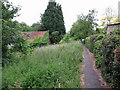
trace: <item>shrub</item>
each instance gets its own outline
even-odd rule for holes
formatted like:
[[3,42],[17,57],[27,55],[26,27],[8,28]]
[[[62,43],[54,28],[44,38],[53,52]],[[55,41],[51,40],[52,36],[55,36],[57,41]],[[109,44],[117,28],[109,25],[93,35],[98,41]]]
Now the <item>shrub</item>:
[[102,40],[99,40],[95,42],[94,46],[94,50],[93,51],[96,58],[96,63],[95,63],[97,68],[100,68],[102,63],[102,59],[103,60],[101,48]]
[[64,35],[63,39],[58,43],[68,43],[74,41],[74,38],[71,37],[70,34],[65,34],[67,35]]
[[102,39],[105,35],[101,34],[96,34],[94,35],[90,35],[92,36],[88,37],[85,39],[86,45],[90,50],[92,53],[94,50],[95,42]]

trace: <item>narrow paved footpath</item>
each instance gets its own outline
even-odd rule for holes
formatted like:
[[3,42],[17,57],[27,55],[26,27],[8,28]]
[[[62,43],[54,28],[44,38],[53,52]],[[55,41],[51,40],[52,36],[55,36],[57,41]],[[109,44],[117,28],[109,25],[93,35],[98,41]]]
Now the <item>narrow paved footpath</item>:
[[89,53],[89,51],[84,45],[84,51],[83,55],[84,59],[84,65],[83,69],[84,79],[83,80],[85,89],[86,88],[107,88],[102,86],[101,87],[101,82],[99,77],[98,74],[94,68],[95,68],[94,65],[93,59],[91,57]]

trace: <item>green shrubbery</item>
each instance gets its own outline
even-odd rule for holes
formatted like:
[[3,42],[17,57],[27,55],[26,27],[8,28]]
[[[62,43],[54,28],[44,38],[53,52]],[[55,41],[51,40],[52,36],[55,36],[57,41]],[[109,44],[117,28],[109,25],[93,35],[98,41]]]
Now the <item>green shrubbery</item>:
[[111,87],[116,88],[120,88],[120,83],[119,78],[120,80],[119,76],[120,78],[120,63],[119,63],[120,58],[119,54],[120,56],[120,29],[116,29],[116,30],[107,35],[103,36],[105,35],[93,35],[89,37],[86,38],[86,46],[91,50],[89,51],[93,52],[96,58],[96,66],[101,69],[102,73],[102,74],[104,78],[109,84]]
[[64,35],[63,39],[58,43],[68,43],[74,41],[74,38],[70,36],[69,32],[68,34]]
[[105,35],[101,34],[95,34],[97,35],[93,35],[89,37],[87,37],[85,41],[86,43],[87,48],[89,48],[89,49],[93,54],[94,52],[95,57],[97,58],[96,63],[96,65],[99,69],[101,67],[103,56],[102,58],[101,46],[103,37],[105,37]]
[[100,34],[94,34],[96,35],[91,35],[91,36],[86,38],[85,43],[86,41],[86,45],[90,50],[91,52],[95,52],[94,51],[95,46],[94,48],[96,42],[97,45],[96,41],[100,40],[106,35]]
[[19,63],[15,63],[12,65],[7,66],[3,68],[3,88],[79,88],[81,87],[80,82],[80,62],[82,62],[82,54],[83,50],[82,45],[78,42],[73,42],[73,43],[57,45],[53,45],[40,48],[38,48],[34,51],[32,55],[27,57],[26,60],[22,59]]

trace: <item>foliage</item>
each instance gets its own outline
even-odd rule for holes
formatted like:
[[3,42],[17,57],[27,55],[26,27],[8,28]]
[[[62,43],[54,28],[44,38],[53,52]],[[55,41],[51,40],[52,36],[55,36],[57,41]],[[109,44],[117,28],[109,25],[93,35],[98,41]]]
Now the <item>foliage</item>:
[[[2,1],[2,13],[3,11],[2,16],[2,60],[3,60],[2,64],[5,65],[8,63],[12,62],[14,61],[11,54],[16,52],[20,52],[24,54],[27,54],[29,50],[27,49],[29,49],[28,45],[26,41],[26,39],[24,39],[21,33],[22,29],[20,26],[20,24],[16,21],[12,21],[13,18],[19,15],[16,13],[21,9],[18,7],[13,6],[12,4],[7,1],[3,0]],[[8,45],[11,45],[12,43],[13,47],[12,48],[8,48]]]
[[35,39],[33,39],[35,40],[30,43],[31,47],[41,46],[38,44],[40,44],[41,38],[39,37]]
[[120,29],[115,29],[114,31],[107,35],[103,37],[98,39],[98,36],[94,35],[90,37],[87,37],[86,40],[86,46],[91,50],[89,51],[93,52],[96,57],[96,66],[101,69],[102,73],[102,74],[104,78],[109,84],[112,88],[120,88],[119,84],[120,85],[119,77],[120,69],[119,71],[120,66],[119,63],[120,65],[119,59],[120,61],[120,56],[119,58],[120,52]]
[[17,12],[21,9],[20,8],[12,5],[12,3],[10,3],[6,0],[2,0],[1,3],[2,1],[2,19],[6,20],[10,20],[14,18],[15,17],[19,16]]
[[102,58],[101,47],[102,39],[106,36],[102,34],[97,34],[93,35],[89,37],[87,37],[85,42],[86,42],[87,49],[88,47],[90,51],[93,52],[96,58],[96,67],[100,68],[102,63],[103,57]]
[[102,37],[103,39],[105,35],[101,34],[93,34],[95,35],[91,35],[90,37],[87,37],[85,43],[86,41],[86,45],[90,50],[91,52],[95,52],[94,51],[95,42],[102,39]]
[[79,76],[81,72],[80,69],[80,62],[82,62],[82,53],[83,51],[82,44],[79,43],[81,42],[73,42],[68,44],[54,45],[48,46],[36,49],[31,56],[28,56],[26,60],[22,60],[17,64],[12,65],[10,66],[4,67],[3,72],[3,86],[4,90],[6,88],[79,88],[81,87],[80,82],[80,78]]
[[[54,0],[53,2],[49,2],[49,3],[47,7],[47,8],[42,16],[41,21],[41,30],[45,31],[48,30],[49,30],[50,40],[51,43],[58,43],[62,38],[65,33],[65,27],[64,22],[63,15],[61,7],[61,5],[57,4]],[[53,38],[55,38],[59,39],[57,40]]]
[[[119,75],[120,77],[119,73],[120,75],[120,69],[119,71],[120,66],[119,63],[120,65],[119,61],[120,59],[118,55],[117,56],[117,52],[119,55],[120,51],[116,52],[113,52],[118,49],[119,51],[120,47],[120,36],[116,35],[109,35],[105,37],[103,42],[102,43],[103,47],[102,45],[102,50],[104,61],[102,63],[102,70],[101,68],[104,77],[107,82],[109,82],[110,86],[112,86],[114,88],[120,88],[119,84],[120,86]],[[119,58],[116,58],[117,57]]]
[[[13,44],[16,38],[12,37],[13,36],[17,36],[19,32],[20,31],[16,31],[16,28],[18,27],[15,27],[17,23],[10,20],[16,15],[13,14],[16,14],[18,10],[18,8],[17,7],[13,7],[9,2],[6,2],[2,1],[2,13],[3,11],[2,15],[3,13],[2,18],[2,30],[3,28],[2,33],[3,33],[2,37],[3,43],[2,41],[2,46],[3,58],[9,57],[6,55],[8,55],[7,53],[8,51],[8,47],[6,46],[12,42]],[[13,10],[8,10],[11,8],[13,8]]]
[[69,33],[65,34],[67,35],[64,35],[63,39],[58,43],[68,43],[74,41],[74,38],[71,37]]
[[46,32],[43,38],[42,36],[41,38],[39,37],[34,40],[35,41],[30,42],[30,46],[33,48],[38,47],[42,47],[40,46],[47,45],[49,42],[49,32]]
[[95,56],[97,59],[96,58],[96,63],[95,63],[97,68],[100,68],[103,61],[101,60],[103,60],[101,47],[102,42],[102,38],[101,40],[97,40],[94,44],[94,51],[93,51]]
[[59,31],[53,31],[50,36],[50,39],[52,39],[52,42],[57,43],[59,43],[60,39],[58,36],[59,36]]
[[103,30],[106,28],[96,28],[95,34],[105,34],[106,32],[106,30]]
[[120,22],[119,21],[118,16],[116,16],[114,10],[113,9],[109,7],[110,8],[106,8],[104,19],[103,17],[101,20],[102,23],[101,26],[105,26],[104,27],[109,24],[116,23]]
[[111,16],[108,18],[111,18],[111,20],[109,20],[108,24],[107,21],[108,17],[105,17],[101,19],[102,24],[100,25],[104,27],[108,25],[109,24],[118,23],[119,21],[118,17]]
[[45,45],[49,44],[49,32],[46,32],[43,38],[42,37],[41,45]]
[[31,27],[31,30],[34,31],[40,31],[41,29],[41,25],[38,21],[37,23],[33,23]]
[[70,31],[70,35],[76,39],[74,40],[83,39],[84,39],[90,35],[92,35],[94,32],[94,30],[93,30],[97,25],[98,24],[94,22],[98,19],[94,18],[96,17],[96,11],[94,10],[90,10],[88,14],[89,15],[84,16],[86,15],[80,15],[78,18],[78,19],[73,25]]
[[21,31],[24,32],[32,31],[32,28],[25,23],[23,22],[21,23],[19,23],[20,28],[21,26]]

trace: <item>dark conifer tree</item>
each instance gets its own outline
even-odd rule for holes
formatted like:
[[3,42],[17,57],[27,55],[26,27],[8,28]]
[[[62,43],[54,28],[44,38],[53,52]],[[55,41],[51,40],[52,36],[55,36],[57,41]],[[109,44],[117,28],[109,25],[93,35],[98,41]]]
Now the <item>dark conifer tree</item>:
[[50,0],[48,4],[47,8],[42,16],[41,21],[41,30],[45,31],[48,30],[49,30],[50,40],[51,43],[58,43],[62,38],[65,33],[66,33],[65,28],[63,15],[61,7],[62,6],[58,4],[54,1],[56,0]]

